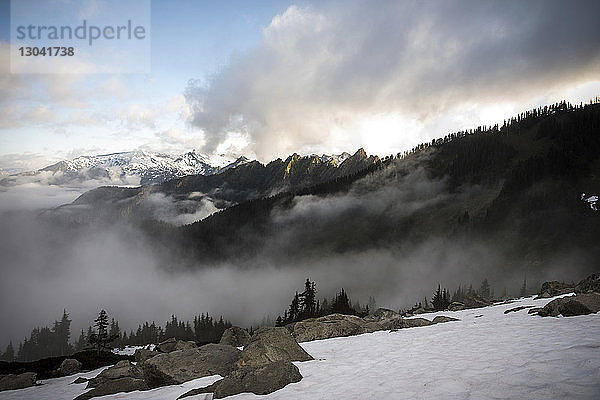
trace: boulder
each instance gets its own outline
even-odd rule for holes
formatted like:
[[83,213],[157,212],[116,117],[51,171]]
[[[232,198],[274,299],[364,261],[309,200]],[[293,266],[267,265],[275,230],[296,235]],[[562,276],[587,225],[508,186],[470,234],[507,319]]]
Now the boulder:
[[169,353],[173,351],[193,349],[197,347],[196,343],[192,341],[187,341],[177,340],[173,338],[170,338],[160,343],[156,346],[156,350],[161,353]]
[[73,400],[87,400],[95,397],[108,395],[117,393],[148,390],[149,388],[145,381],[143,379],[139,379],[128,377],[122,377],[117,379],[109,380],[90,390],[78,396]]
[[422,318],[410,318],[408,319],[404,319],[402,322],[397,328],[408,328],[426,326],[432,325],[433,323],[432,321]]
[[256,331],[253,335],[249,344],[244,349],[240,359],[237,364],[239,367],[248,366],[258,366],[263,365],[277,361],[307,361],[313,359],[297,342],[285,327],[263,327]]
[[223,379],[207,387],[193,390],[186,393],[178,398],[183,398],[203,393],[214,393],[214,398],[221,398],[241,393],[253,393],[259,395],[266,395],[282,388],[291,383],[298,382],[303,378],[297,367],[288,361],[279,361],[260,366],[246,366],[238,369]]
[[467,309],[473,308],[477,308],[486,307],[492,305],[491,301],[480,296],[476,294],[470,294],[472,295],[467,295],[464,300],[463,303]]
[[155,356],[156,355],[160,354],[159,352],[147,349],[137,349],[134,354],[135,361],[139,364],[143,363],[146,360]]
[[245,330],[241,328],[236,326],[232,326],[226,330],[221,337],[220,344],[233,346],[234,347],[243,347],[247,345],[250,341],[251,337],[249,333]]
[[[385,327],[383,323],[375,322],[376,317],[367,321],[356,316],[339,314],[332,314],[322,317],[304,320],[294,324],[294,329],[293,334],[298,342],[302,342],[323,339],[356,335],[364,333],[368,333],[384,329],[391,329],[395,327],[390,321],[389,328]],[[397,313],[397,318],[403,319]]]
[[444,323],[449,322],[455,321],[459,321],[459,319],[451,317],[445,316],[437,316],[432,320],[432,324]]
[[578,294],[593,293],[600,293],[600,273],[595,273],[580,281],[576,286],[574,291]]
[[37,374],[32,372],[26,372],[21,374],[16,375],[12,374],[4,375],[0,380],[0,391],[21,389],[33,386],[36,384]]
[[465,304],[461,302],[458,302],[454,301],[456,302],[451,302],[448,307],[448,310],[451,311],[455,311],[464,310],[467,308]]
[[584,294],[579,294],[572,296],[564,297],[553,300],[541,309],[537,314],[543,317],[548,316],[555,316],[562,315],[566,317],[571,316],[591,314],[600,311],[600,294],[594,293],[588,293]]
[[526,309],[530,308],[534,308],[534,306],[520,306],[510,309],[504,311],[504,314],[508,314],[512,312],[517,312]]
[[571,293],[574,289],[572,285],[557,281],[550,281],[548,282],[544,282],[541,287],[538,293],[536,298],[547,298],[554,297],[559,295]]
[[206,376],[217,375],[225,376],[234,370],[242,352],[236,348],[231,346],[216,344],[208,344],[198,348],[183,350],[179,350],[168,353],[159,354],[145,361],[140,365],[143,372],[144,378],[150,387],[156,387],[173,384],[179,384],[194,379]]
[[81,371],[81,369],[82,363],[79,361],[75,359],[64,359],[57,370],[60,376],[65,376],[72,375]]
[[137,366],[126,360],[122,360],[113,366],[104,370],[95,377],[89,380],[86,388],[95,388],[109,381],[124,378],[143,379],[142,370]]

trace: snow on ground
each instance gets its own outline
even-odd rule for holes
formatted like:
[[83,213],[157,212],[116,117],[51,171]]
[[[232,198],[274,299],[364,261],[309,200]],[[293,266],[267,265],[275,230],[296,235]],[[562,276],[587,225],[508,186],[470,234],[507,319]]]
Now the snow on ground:
[[[66,377],[37,381],[43,385],[41,385],[24,389],[0,392],[0,399],[5,400],[72,400],[76,397],[85,392],[86,383],[78,384],[70,384],[79,377],[90,378],[94,377],[107,367],[104,367],[90,372],[77,374]],[[123,399],[132,400],[165,400],[176,399],[181,395],[195,388],[207,386],[222,378],[216,374],[215,376],[205,377],[194,380],[178,385],[173,385],[154,389],[147,391],[138,391],[126,393],[121,393],[93,398],[100,400],[112,400]],[[190,397],[190,400],[209,400],[212,395],[203,395],[201,396]]]
[[[461,320],[425,327],[402,329],[395,332],[384,331],[350,337],[338,338],[302,343],[302,347],[314,357],[314,361],[295,363],[305,378],[265,397],[242,393],[229,399],[328,399],[567,399],[600,399],[600,314],[565,318],[543,318],[527,314],[528,309],[504,314],[506,310],[520,306],[543,306],[552,299],[524,298],[508,304],[499,304],[486,308],[425,314],[418,316],[431,319],[438,315],[452,316]],[[65,389],[66,383],[72,382],[77,376],[93,376],[94,372],[45,381],[44,386],[16,391],[0,393],[0,399],[37,399],[70,400],[84,390]],[[105,396],[100,399],[157,399],[166,400],[175,399],[187,390],[212,383],[218,377],[209,377],[179,385],[142,392]],[[205,399],[206,395],[189,397],[189,400]]]
[[154,344],[149,344],[151,345],[141,346],[126,346],[123,348],[116,348],[111,351],[114,353],[120,355],[128,355],[126,356],[134,355],[135,351],[139,349],[143,349],[154,350],[155,346]]

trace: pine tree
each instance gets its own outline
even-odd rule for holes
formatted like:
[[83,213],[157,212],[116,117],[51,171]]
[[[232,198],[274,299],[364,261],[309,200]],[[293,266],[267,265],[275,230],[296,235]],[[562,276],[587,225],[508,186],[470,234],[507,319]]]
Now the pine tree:
[[15,359],[15,354],[13,345],[12,340],[11,340],[7,346],[6,351],[4,352],[0,358],[3,361],[9,362],[13,362]]
[[527,282],[525,277],[524,280],[520,290],[520,297],[525,297],[527,294]]
[[96,333],[92,333],[88,339],[89,343],[97,348],[98,357],[100,355],[101,350],[110,348],[110,343],[116,339],[116,337],[110,336],[107,329],[109,325],[108,318],[106,311],[102,309],[99,313],[98,317],[94,321],[94,326],[96,329]]
[[482,282],[479,292],[479,294],[482,298],[486,299],[490,299],[490,287],[487,279],[484,279]]

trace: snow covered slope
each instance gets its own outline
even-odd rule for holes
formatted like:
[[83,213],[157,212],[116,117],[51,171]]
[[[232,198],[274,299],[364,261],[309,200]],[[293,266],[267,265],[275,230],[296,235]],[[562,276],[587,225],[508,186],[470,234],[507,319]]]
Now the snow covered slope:
[[[243,394],[228,398],[233,399],[324,399],[575,399],[600,399],[600,314],[565,318],[543,318],[526,314],[528,309],[504,314],[504,311],[520,306],[543,306],[552,299],[525,298],[512,303],[455,312],[439,312],[418,316],[431,319],[438,315],[448,315],[461,320],[431,326],[405,329],[394,332],[383,331],[351,337],[338,338],[302,343],[302,347],[314,357],[314,361],[296,363],[304,379],[266,396]],[[77,392],[66,386],[75,377],[47,380],[43,386],[16,391],[0,393],[0,399],[72,399],[74,394],[83,392],[83,385]],[[210,377],[202,381],[157,389],[151,392],[139,392],[106,396],[101,399],[175,399],[188,388],[210,384],[216,378]],[[202,395],[188,398],[194,400],[207,398]]]
[[113,177],[122,179],[126,177],[140,177],[140,184],[149,184],[160,183],[173,178],[188,175],[211,175],[242,164],[249,161],[246,157],[241,157],[236,160],[223,156],[209,157],[193,151],[175,156],[167,154],[138,151],[132,151],[105,155],[85,156],[78,157],[72,160],[63,161],[41,169],[40,172],[49,172],[76,175],[83,175],[105,177]]

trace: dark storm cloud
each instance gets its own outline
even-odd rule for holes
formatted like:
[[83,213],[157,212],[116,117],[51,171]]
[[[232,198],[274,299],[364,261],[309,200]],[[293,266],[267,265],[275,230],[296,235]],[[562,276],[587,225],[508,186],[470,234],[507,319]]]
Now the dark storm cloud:
[[[394,1],[372,2],[364,1],[334,2],[303,8],[292,6],[265,28],[262,43],[252,50],[233,59],[227,67],[202,86],[189,86],[187,100],[196,108],[192,123],[206,131],[207,147],[213,148],[224,140],[229,130],[249,133],[252,151],[267,159],[306,147],[332,146],[336,130],[341,130],[353,148],[370,145],[355,132],[356,122],[372,116],[393,113],[418,121],[425,129],[465,104],[485,105],[505,101],[518,102],[532,96],[545,96],[549,90],[599,79],[600,62],[600,25],[596,22],[600,11],[600,3],[593,1]],[[419,134],[431,137],[441,132],[403,131],[407,143],[415,143],[422,139]],[[372,132],[371,140],[377,142],[377,132]]]

